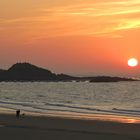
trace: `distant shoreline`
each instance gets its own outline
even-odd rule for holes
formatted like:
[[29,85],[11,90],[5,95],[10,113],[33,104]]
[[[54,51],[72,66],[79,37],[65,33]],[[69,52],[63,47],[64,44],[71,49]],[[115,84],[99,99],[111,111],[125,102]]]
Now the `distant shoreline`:
[[7,70],[0,70],[0,82],[61,82],[59,81],[65,82],[69,82],[74,81],[79,82],[83,82],[87,81],[92,82],[112,82],[129,81],[139,81],[139,79],[130,78],[122,77],[103,76],[97,76],[83,77],[79,77],[63,74],[56,74],[52,72],[49,70],[33,65],[29,63],[16,63]]
[[13,80],[7,80],[5,81],[0,81],[0,83],[5,82],[7,83],[10,82],[8,83],[13,82],[18,83],[19,82],[23,83],[28,82],[34,83],[35,82],[47,82],[45,83],[50,82],[55,82],[53,83],[61,82],[65,82],[63,83],[67,82],[65,83],[71,82],[75,83],[82,82],[97,83],[112,83],[125,82],[139,82],[140,80],[126,80],[122,81],[124,80],[120,81],[79,81],[81,80],[77,81],[72,80],[70,81],[61,81],[63,80],[59,81],[49,81],[45,80],[47,81],[43,80],[43,81],[38,80],[32,81],[34,80],[26,80],[28,81],[24,80],[26,81],[20,80],[17,81]]

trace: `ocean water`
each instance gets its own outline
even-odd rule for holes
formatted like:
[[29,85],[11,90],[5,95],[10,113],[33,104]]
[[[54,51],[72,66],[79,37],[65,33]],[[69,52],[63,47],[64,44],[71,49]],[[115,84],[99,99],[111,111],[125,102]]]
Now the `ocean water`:
[[133,116],[140,117],[140,82],[127,82],[105,83],[100,83],[78,82],[0,82],[0,107],[3,107],[15,109],[21,109],[27,111],[39,112],[43,113],[58,112],[69,113],[92,114],[113,114],[129,116]]

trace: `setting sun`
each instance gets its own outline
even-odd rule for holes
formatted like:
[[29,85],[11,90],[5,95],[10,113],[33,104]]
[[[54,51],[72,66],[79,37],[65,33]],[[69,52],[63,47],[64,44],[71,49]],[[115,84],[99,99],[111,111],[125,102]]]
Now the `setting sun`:
[[138,64],[138,60],[134,58],[130,58],[128,61],[128,66],[133,67],[137,66]]

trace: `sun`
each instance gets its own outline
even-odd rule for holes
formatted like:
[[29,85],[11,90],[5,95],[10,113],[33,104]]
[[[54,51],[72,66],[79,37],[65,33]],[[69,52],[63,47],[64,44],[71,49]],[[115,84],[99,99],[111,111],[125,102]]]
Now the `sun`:
[[136,67],[138,64],[138,60],[135,58],[130,58],[128,61],[128,66],[132,67]]

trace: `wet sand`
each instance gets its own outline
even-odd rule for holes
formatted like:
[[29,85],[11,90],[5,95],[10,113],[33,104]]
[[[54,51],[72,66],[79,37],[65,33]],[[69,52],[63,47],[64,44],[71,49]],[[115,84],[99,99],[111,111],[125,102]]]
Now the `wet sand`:
[[2,110],[0,113],[0,138],[4,140],[18,140],[16,139],[23,140],[54,140],[95,140],[139,140],[140,138],[140,124],[138,123],[124,123],[111,121],[88,119],[83,119],[58,116],[57,117],[53,116],[41,115],[37,115],[26,113],[26,115],[16,119],[15,114],[10,114],[2,113]]

